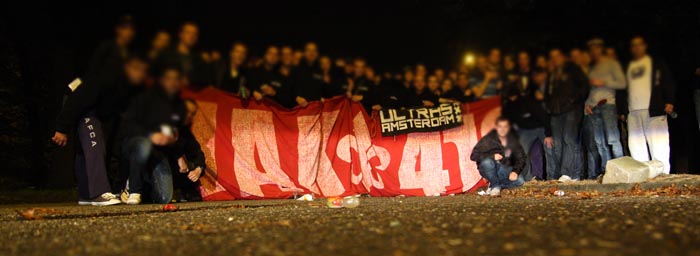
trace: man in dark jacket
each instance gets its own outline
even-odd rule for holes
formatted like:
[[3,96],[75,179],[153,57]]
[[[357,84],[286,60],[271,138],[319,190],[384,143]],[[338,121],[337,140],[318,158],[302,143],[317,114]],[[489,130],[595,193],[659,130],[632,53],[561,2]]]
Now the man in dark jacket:
[[589,83],[587,77],[580,67],[568,61],[560,49],[555,49],[550,52],[550,57],[554,65],[554,69],[549,76],[545,96],[545,100],[551,131],[545,139],[545,147],[552,148],[554,152],[554,159],[547,167],[547,179],[558,179],[563,182],[580,180],[583,168],[583,162],[579,137],[580,124],[583,116],[584,104],[589,92]]
[[130,174],[127,189],[122,197],[126,204],[141,204],[141,194],[145,192],[148,184],[152,201],[156,203],[167,203],[172,199],[173,191],[173,171],[171,167],[183,155],[189,160],[198,160],[192,168],[186,168],[188,177],[194,182],[198,180],[206,168],[200,147],[186,125],[188,113],[186,104],[180,97],[180,92],[183,86],[180,70],[176,68],[165,68],[160,78],[159,85],[137,96],[124,115],[124,125],[125,143],[123,149],[123,155],[128,156]]
[[324,88],[323,73],[320,68],[318,61],[318,57],[319,55],[317,46],[314,42],[310,42],[305,45],[303,56],[299,64],[292,72],[294,83],[295,100],[297,104],[303,107],[307,106],[309,102],[314,101],[321,100]]
[[129,15],[125,15],[119,19],[115,27],[115,37],[102,43],[96,48],[91,57],[86,71],[85,78],[92,77],[103,79],[113,79],[121,75],[124,62],[130,55],[130,47],[134,37],[135,31],[132,17]]
[[279,63],[279,51],[277,47],[269,45],[263,58],[263,64],[259,67],[251,70],[248,74],[248,79],[247,84],[253,92],[253,95],[256,100],[260,100],[264,97],[270,98],[279,104],[287,108],[293,108],[295,104],[292,95],[291,89],[289,84],[284,83],[285,81],[280,73],[278,65]]
[[[531,152],[531,150],[542,151],[542,144],[546,135],[551,133],[547,124],[546,111],[543,105],[544,93],[542,90],[547,79],[547,72],[543,70],[538,69],[525,79],[519,79],[513,82],[507,89],[504,94],[508,103],[503,108],[503,112],[512,122],[514,128],[519,136],[519,141],[526,153]],[[539,159],[532,159],[528,161],[522,175],[525,180],[529,180],[535,177],[543,178],[544,170],[541,157],[539,153]],[[544,149],[546,155],[547,161],[551,161],[553,152],[551,148]]]
[[511,131],[511,125],[509,120],[504,117],[499,117],[496,121],[496,128],[483,137],[474,148],[471,155],[471,160],[477,162],[479,171],[482,177],[488,180],[490,184],[486,194],[493,196],[499,196],[501,189],[517,187],[523,185],[524,181],[519,175],[525,166],[527,159],[523,149],[519,143],[516,134]]
[[116,141],[116,127],[119,123],[121,115],[133,97],[140,91],[147,72],[147,64],[141,59],[134,57],[130,57],[123,66],[121,74],[117,78],[101,80],[96,77],[87,78],[68,98],[56,121],[56,130],[52,139],[58,146],[65,146],[67,142],[67,134],[77,129],[77,138],[80,143],[80,147],[76,156],[75,168],[78,184],[80,205],[104,205],[119,204],[112,192],[107,174],[107,152],[112,149],[110,142]]
[[[199,32],[198,26],[192,22],[186,22],[181,25],[178,36],[179,40],[175,46],[166,50],[160,54],[153,64],[155,73],[162,73],[162,69],[170,67],[178,67],[182,72],[187,84],[194,81],[192,81],[194,74],[206,76],[211,79],[211,71],[202,58],[199,52],[195,51],[194,47],[196,46],[198,40]],[[193,82],[201,83],[201,81],[195,81]],[[202,80],[201,78],[193,80]],[[201,74],[203,73],[208,73],[205,75]]]
[[633,59],[628,66],[627,71],[628,88],[625,106],[621,109],[628,111],[627,119],[628,129],[628,143],[631,156],[638,161],[648,161],[651,153],[651,159],[663,162],[665,174],[670,173],[670,151],[667,115],[674,116],[675,93],[676,87],[675,82],[667,66],[660,60],[647,55],[647,45],[642,37],[634,37],[631,41],[631,51]]

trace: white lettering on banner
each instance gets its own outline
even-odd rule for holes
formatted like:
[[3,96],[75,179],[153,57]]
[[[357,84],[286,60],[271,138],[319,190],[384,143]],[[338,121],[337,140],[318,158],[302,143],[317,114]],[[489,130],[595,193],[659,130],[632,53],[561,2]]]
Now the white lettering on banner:
[[374,179],[372,172],[372,168],[369,159],[372,157],[377,156],[382,166],[378,166],[378,169],[382,170],[386,169],[391,160],[389,152],[383,148],[372,144],[370,133],[366,122],[362,113],[358,113],[353,119],[353,122],[356,144],[351,144],[358,154],[360,161],[360,165],[361,169],[359,175],[355,175],[355,170],[352,170],[352,180],[353,184],[357,184],[361,181],[363,182],[363,186],[369,191],[372,186],[378,189],[383,189],[384,185],[381,176],[377,175],[378,179]]
[[460,177],[461,177],[463,192],[467,191],[475,185],[476,185],[481,178],[475,162],[470,160],[469,157],[474,147],[478,142],[475,123],[473,114],[468,114],[463,117],[464,121],[464,125],[454,128],[443,133],[443,144],[452,143],[457,147],[457,158],[459,162]]
[[332,196],[342,195],[346,190],[332,165],[332,164],[326,151],[328,142],[333,126],[329,124],[335,124],[339,111],[337,110],[330,112],[324,112],[322,115],[322,122],[326,125],[322,125],[322,140],[321,151],[316,153],[320,158],[320,165],[316,181],[319,188],[323,195]]
[[[252,195],[264,197],[260,186],[266,184],[277,184],[284,192],[297,189],[294,184],[281,168],[273,120],[272,112],[267,111],[244,109],[232,109],[231,125],[232,135],[231,142],[234,149],[234,171],[238,183],[242,192]],[[256,168],[255,153],[257,152],[263,171]],[[257,170],[259,171],[245,171],[247,170]]]
[[[448,171],[443,169],[442,152],[442,147],[440,137],[440,132],[429,132],[425,133],[408,133],[406,143],[404,146],[403,155],[398,172],[400,187],[402,189],[423,189],[425,195],[435,195],[446,191],[445,187],[449,185],[449,175]],[[417,159],[420,155],[420,170],[416,170]]]
[[297,124],[299,133],[298,136],[297,148],[298,154],[298,180],[301,186],[306,188],[316,194],[320,194],[320,192],[315,184],[318,171],[319,162],[317,157],[316,157],[319,151],[320,143],[319,143],[321,135],[320,134],[319,115],[312,115],[310,116],[301,116],[297,117]]

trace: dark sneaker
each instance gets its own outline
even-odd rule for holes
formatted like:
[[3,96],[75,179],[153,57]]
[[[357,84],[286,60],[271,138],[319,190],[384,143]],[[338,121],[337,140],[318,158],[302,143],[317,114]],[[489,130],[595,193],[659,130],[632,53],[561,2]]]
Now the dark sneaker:
[[80,205],[104,206],[111,205],[120,204],[121,202],[114,194],[107,192],[109,193],[105,193],[98,197],[90,200],[80,199],[78,203]]

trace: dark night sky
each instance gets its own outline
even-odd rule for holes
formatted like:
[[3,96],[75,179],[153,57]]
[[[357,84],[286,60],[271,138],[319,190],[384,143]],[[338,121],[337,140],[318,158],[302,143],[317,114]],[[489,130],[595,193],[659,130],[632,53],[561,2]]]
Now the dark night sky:
[[157,28],[174,31],[179,23],[185,20],[193,20],[201,24],[201,47],[224,49],[234,40],[246,42],[257,56],[266,44],[290,44],[297,47],[307,40],[318,41],[323,52],[335,56],[364,56],[377,66],[393,68],[420,61],[432,65],[450,66],[457,62],[466,50],[481,49],[496,46],[512,51],[523,48],[538,51],[554,46],[569,47],[583,44],[590,36],[603,36],[623,54],[626,50],[626,43],[631,35],[642,34],[651,37],[656,48],[686,51],[682,56],[697,58],[700,39],[700,1],[593,1],[581,0],[559,1],[509,0],[455,1],[432,1],[420,0],[398,1],[172,1],[95,1],[89,4],[67,3],[63,1],[53,1],[47,4],[31,3],[7,9],[11,34],[20,37],[17,41],[45,47],[50,43],[57,43],[75,48],[81,56],[87,55],[99,41],[111,35],[111,23],[121,14],[130,13],[135,16],[139,29],[139,40],[143,45]]

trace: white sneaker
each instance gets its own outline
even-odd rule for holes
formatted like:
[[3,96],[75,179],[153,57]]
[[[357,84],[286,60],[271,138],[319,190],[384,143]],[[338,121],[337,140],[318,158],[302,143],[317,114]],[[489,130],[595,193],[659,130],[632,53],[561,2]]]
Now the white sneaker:
[[131,205],[136,205],[141,203],[141,197],[139,193],[132,193],[128,194],[128,199],[126,200],[126,204]]
[[489,194],[491,196],[499,196],[501,191],[502,190],[498,187],[493,187],[495,188],[490,189]]
[[487,188],[486,190],[482,190],[477,192],[478,195],[482,196],[486,196],[490,194],[491,188]]
[[80,205],[105,206],[118,204],[122,203],[118,200],[114,194],[107,192],[96,198],[90,200],[80,199],[78,203]]
[[570,182],[574,180],[569,176],[567,175],[562,175],[558,180],[558,182],[564,183],[566,182]]

